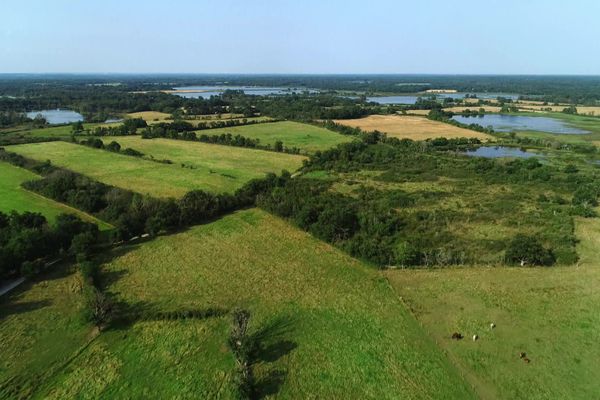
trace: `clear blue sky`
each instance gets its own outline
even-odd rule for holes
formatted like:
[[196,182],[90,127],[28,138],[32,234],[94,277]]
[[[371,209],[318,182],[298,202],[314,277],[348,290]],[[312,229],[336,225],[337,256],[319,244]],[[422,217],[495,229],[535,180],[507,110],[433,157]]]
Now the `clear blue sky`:
[[235,73],[407,73],[600,74],[600,0],[363,0],[160,0],[2,0],[0,22],[0,72],[150,72]]

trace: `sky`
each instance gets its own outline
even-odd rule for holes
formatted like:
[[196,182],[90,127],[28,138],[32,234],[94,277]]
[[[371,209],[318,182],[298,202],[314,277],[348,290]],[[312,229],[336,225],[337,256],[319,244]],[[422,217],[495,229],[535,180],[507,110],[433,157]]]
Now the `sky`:
[[8,0],[2,0],[0,7],[0,73],[279,73],[284,74],[341,73],[501,74],[600,74],[600,0],[410,0],[296,0]]

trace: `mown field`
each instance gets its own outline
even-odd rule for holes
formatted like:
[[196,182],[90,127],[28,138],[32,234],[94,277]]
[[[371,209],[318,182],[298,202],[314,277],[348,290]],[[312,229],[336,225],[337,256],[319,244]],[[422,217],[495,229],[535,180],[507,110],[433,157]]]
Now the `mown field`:
[[171,159],[175,164],[166,164],[114,153],[65,142],[51,142],[9,146],[7,150],[41,161],[50,160],[56,165],[91,177],[107,184],[159,197],[179,197],[192,189],[201,189],[213,192],[232,192],[240,187],[250,179],[264,176],[268,172],[280,173],[283,168],[293,171],[301,165],[303,157],[299,156],[241,148],[200,143],[182,142],[164,139],[143,140],[139,137],[120,137],[115,139],[123,145],[131,147],[157,159]]
[[[32,129],[22,128],[11,128],[1,131],[0,132],[0,139],[23,138],[53,138],[66,139],[71,137],[73,133],[71,125],[63,125],[59,126],[54,126],[43,128],[36,128]],[[83,123],[85,129],[93,129],[100,126],[115,126],[120,124],[118,123],[111,123],[107,124],[99,123]]]
[[198,131],[197,134],[217,135],[229,133],[233,135],[239,135],[260,140],[260,144],[267,144],[274,145],[276,141],[281,141],[287,147],[296,147],[307,152],[313,152],[319,150],[324,150],[336,146],[337,144],[350,141],[351,137],[342,135],[323,128],[312,125],[288,121],[240,126],[227,128]]
[[51,223],[59,215],[63,213],[68,213],[76,215],[84,220],[96,223],[100,229],[111,229],[110,225],[78,210],[26,190],[21,187],[22,182],[39,179],[39,176],[27,170],[0,161],[0,211],[7,213],[12,211],[23,212],[28,211],[42,213]]
[[[544,268],[458,268],[431,270],[391,271],[385,274],[396,290],[407,303],[424,328],[447,353],[457,368],[476,389],[480,399],[594,399],[600,392],[600,371],[597,364],[600,359],[600,290],[600,219],[577,219],[576,233],[580,242],[577,247],[581,259],[577,266]],[[467,337],[461,341],[450,340],[452,332],[462,332]],[[519,352],[525,352],[531,363],[525,363],[520,357]],[[480,338],[476,343],[471,340],[472,334],[478,334]],[[496,323],[496,328],[490,329],[491,322]]]
[[423,140],[441,137],[452,138],[464,137],[465,138],[477,138],[481,140],[493,140],[492,136],[482,133],[431,120],[424,117],[416,116],[382,115],[372,115],[364,118],[344,120],[335,120],[336,123],[359,128],[366,131],[372,131],[376,130],[387,133],[389,137],[405,138],[415,140]]
[[[187,116],[192,119],[185,119],[185,121],[195,126],[201,123],[220,120],[236,120],[241,122],[245,118],[248,121],[257,121],[261,122],[271,119],[267,117],[252,117],[244,118],[243,114],[223,113],[225,114],[200,115]],[[145,120],[148,124],[167,123],[175,122],[174,121],[171,114],[154,111],[142,111],[144,112],[129,113],[124,116],[127,118],[140,118]]]
[[[204,319],[160,320],[151,317],[160,311],[246,308],[252,313],[250,330],[259,340],[261,350],[252,362],[259,397],[298,398],[407,398],[474,399],[471,389],[422,330],[378,271],[355,260],[263,211],[253,209],[235,213],[215,222],[141,245],[128,247],[110,256],[103,268],[102,279],[107,290],[123,310],[134,310],[147,317],[115,325],[78,353],[86,332],[78,325],[73,329],[75,338],[63,352],[74,357],[60,369],[37,379],[33,370],[12,368],[4,370],[3,381],[20,372],[19,381],[38,383],[33,398],[121,398],[125,397],[186,398],[232,398],[234,391],[234,361],[226,345],[230,315]],[[34,313],[26,311],[6,317],[0,329],[2,334],[12,338],[11,346],[24,346],[32,339],[15,334]],[[41,295],[25,290],[0,305],[4,311],[15,307],[15,303],[31,301]],[[25,365],[35,360],[32,353],[25,353],[19,362]],[[11,352],[6,359],[7,365],[18,354]],[[47,341],[47,346],[68,345]]]

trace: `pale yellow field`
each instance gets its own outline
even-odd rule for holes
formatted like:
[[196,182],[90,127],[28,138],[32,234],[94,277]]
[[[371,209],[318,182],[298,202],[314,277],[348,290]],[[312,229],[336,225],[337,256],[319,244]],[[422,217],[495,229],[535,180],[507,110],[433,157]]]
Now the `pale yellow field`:
[[[407,111],[407,115],[414,115],[423,116],[427,116],[431,110],[424,109],[426,110],[409,110]],[[399,115],[401,114],[399,113],[398,113]]]
[[441,137],[452,138],[466,137],[467,138],[477,138],[483,140],[494,139],[489,135],[474,131],[457,127],[440,122],[429,120],[425,117],[415,116],[381,115],[372,115],[361,119],[337,120],[335,122],[341,124],[354,127],[358,127],[366,131],[372,131],[376,130],[387,133],[389,137],[406,138],[416,140],[422,140]]
[[171,114],[154,111],[144,111],[142,112],[130,113],[125,116],[128,118],[141,118],[148,122],[157,120],[162,121],[164,121],[170,119],[171,115]]

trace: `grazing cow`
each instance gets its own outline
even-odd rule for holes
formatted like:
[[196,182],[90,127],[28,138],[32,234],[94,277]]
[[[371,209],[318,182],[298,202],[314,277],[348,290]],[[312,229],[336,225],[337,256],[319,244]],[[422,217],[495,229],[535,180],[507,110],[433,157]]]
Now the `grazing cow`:
[[519,355],[521,359],[526,358],[526,353],[524,352],[520,352]]
[[490,323],[490,329],[494,329],[496,327],[495,323]]
[[463,335],[461,333],[455,332],[452,335],[452,339],[459,340],[463,338]]
[[530,359],[526,357],[522,359],[524,360],[523,361],[528,364],[530,363]]
[[476,334],[474,334],[472,338],[473,341],[477,341],[478,339],[478,335]]

